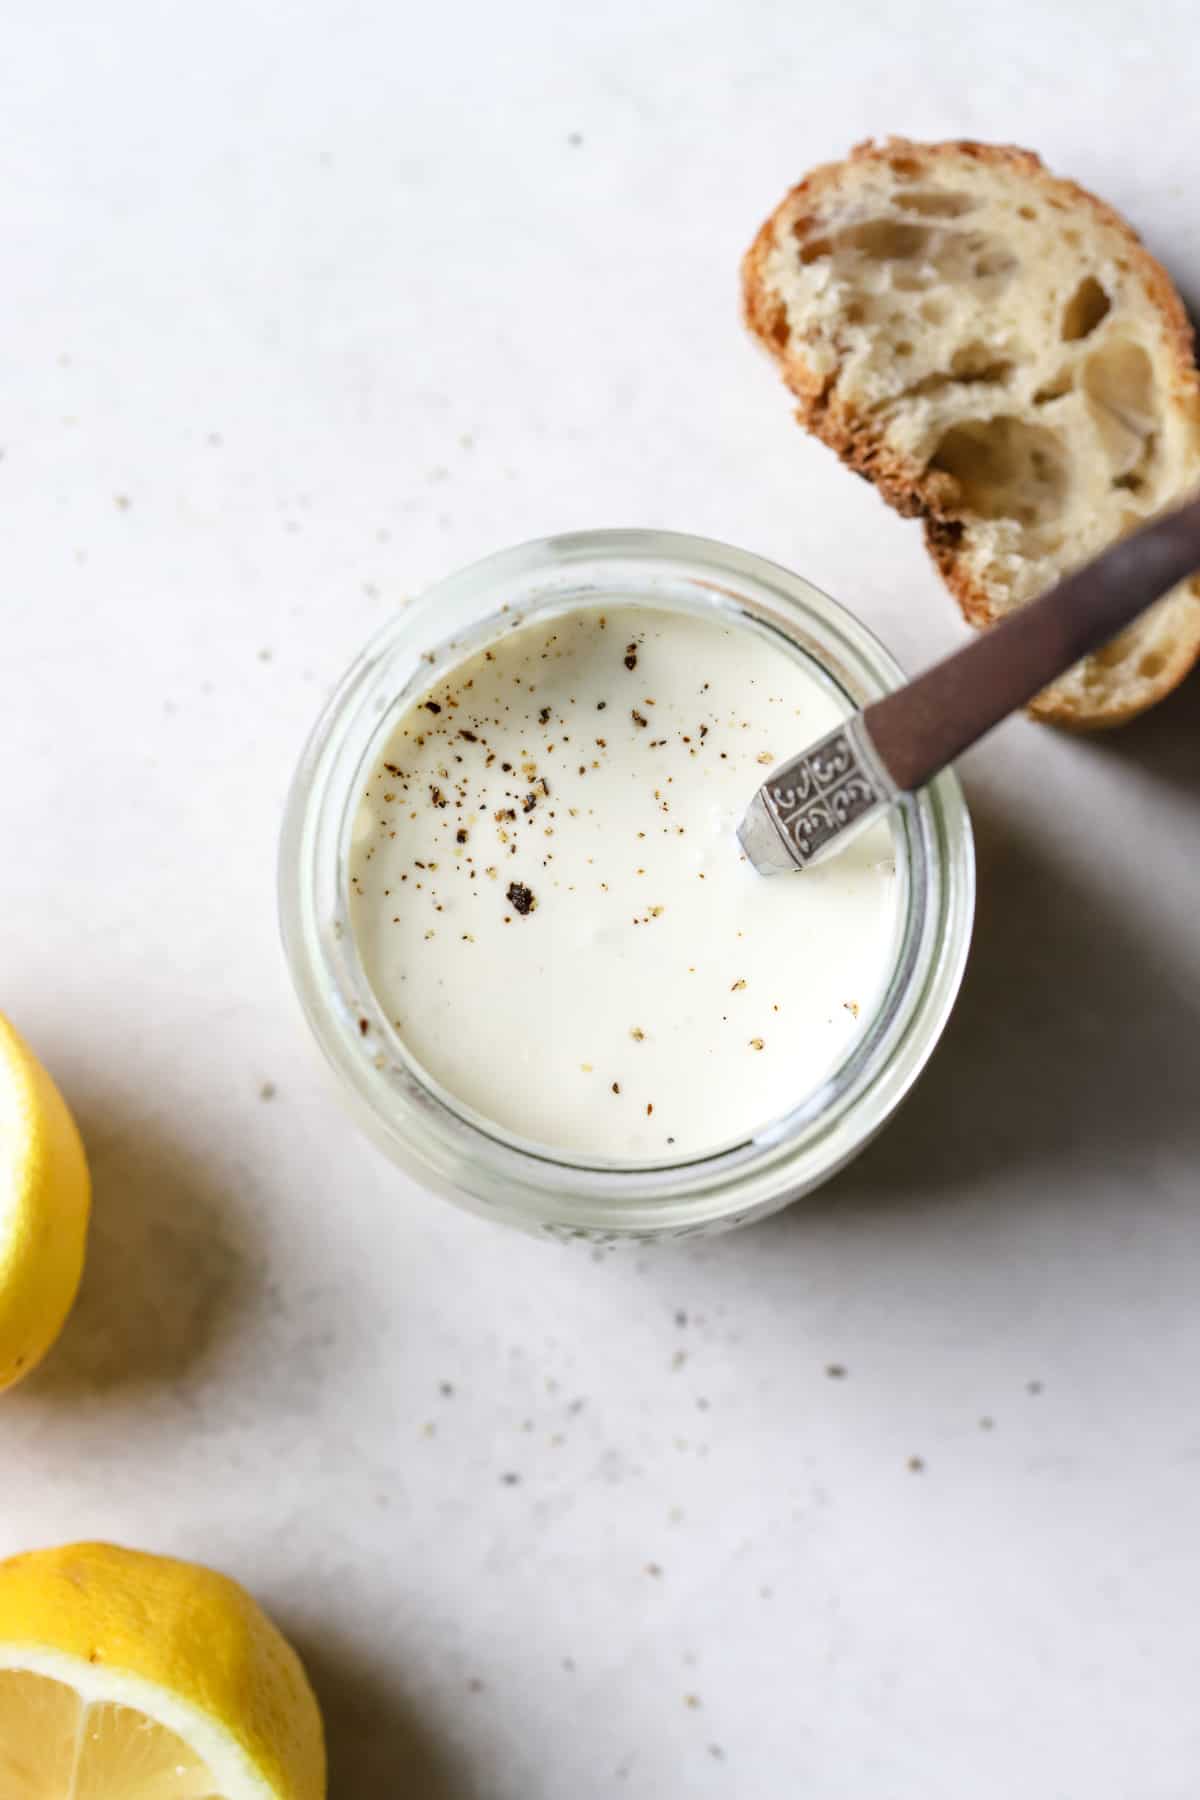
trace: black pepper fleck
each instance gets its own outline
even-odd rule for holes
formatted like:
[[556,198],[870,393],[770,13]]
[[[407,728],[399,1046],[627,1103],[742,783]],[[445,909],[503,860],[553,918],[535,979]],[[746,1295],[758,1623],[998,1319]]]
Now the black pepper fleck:
[[522,883],[512,882],[507,889],[507,899],[517,913],[523,916],[528,915],[536,906],[535,896],[529,887]]

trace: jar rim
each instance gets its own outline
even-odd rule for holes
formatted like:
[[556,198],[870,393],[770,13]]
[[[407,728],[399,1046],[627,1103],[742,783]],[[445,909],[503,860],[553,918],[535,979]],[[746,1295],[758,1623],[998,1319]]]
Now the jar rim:
[[829,1178],[883,1126],[931,1056],[957,995],[969,946],[974,897],[974,856],[969,818],[958,780],[949,770],[901,805],[893,827],[907,860],[907,918],[892,978],[871,1024],[837,1069],[789,1113],[728,1148],[668,1164],[601,1164],[522,1142],[470,1114],[430,1081],[384,1022],[357,960],[342,884],[349,815],[362,765],[396,710],[443,662],[466,654],[461,639],[501,612],[535,616],[549,607],[617,600],[675,604],[778,633],[815,662],[852,707],[865,705],[906,679],[895,660],[863,622],[800,575],[745,550],[686,534],[621,528],[567,534],[503,549],[437,582],[386,624],[347,670],[310,734],[291,786],[280,845],[279,904],[285,950],[302,1008],[360,1123],[390,1156],[425,1185],[473,1209],[560,1235],[598,1238],[686,1233],[725,1227],[773,1210]]

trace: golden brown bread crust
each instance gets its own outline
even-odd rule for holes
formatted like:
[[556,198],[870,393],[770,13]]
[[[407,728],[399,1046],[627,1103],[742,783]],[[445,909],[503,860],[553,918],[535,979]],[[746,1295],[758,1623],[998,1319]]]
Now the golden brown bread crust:
[[[1050,174],[1036,153],[1016,146],[952,140],[928,144],[894,137],[857,144],[845,161],[817,166],[787,194],[759,231],[741,263],[743,311],[746,324],[774,359],[797,402],[797,419],[857,473],[874,484],[888,504],[903,515],[923,519],[928,550],[968,621],[982,628],[996,616],[991,601],[956,554],[963,527],[955,509],[956,487],[944,474],[910,461],[887,444],[870,418],[859,417],[838,402],[835,373],[824,377],[810,367],[789,328],[784,302],[770,291],[765,274],[767,261],[784,231],[802,237],[827,196],[839,190],[848,166],[866,162],[885,163],[905,175],[934,174],[948,155],[1015,169],[1040,188],[1048,203],[1070,211],[1085,209],[1120,236],[1160,316],[1175,368],[1170,397],[1183,406],[1196,406],[1200,390],[1192,328],[1174,284],[1125,219],[1109,205],[1074,182]],[[1070,696],[1052,691],[1034,701],[1030,709],[1039,718],[1077,729],[1104,728],[1124,722],[1176,687],[1200,658],[1199,641],[1168,658],[1149,695],[1127,705],[1109,705],[1099,717]]]

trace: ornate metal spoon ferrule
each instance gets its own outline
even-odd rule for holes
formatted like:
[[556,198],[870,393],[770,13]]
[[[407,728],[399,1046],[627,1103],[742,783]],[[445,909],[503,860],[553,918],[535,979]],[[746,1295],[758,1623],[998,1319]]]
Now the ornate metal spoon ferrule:
[[804,752],[779,767],[758,790],[738,831],[739,840],[751,862],[763,873],[805,869],[838,850],[891,806],[899,792],[874,748],[862,714],[857,714]]

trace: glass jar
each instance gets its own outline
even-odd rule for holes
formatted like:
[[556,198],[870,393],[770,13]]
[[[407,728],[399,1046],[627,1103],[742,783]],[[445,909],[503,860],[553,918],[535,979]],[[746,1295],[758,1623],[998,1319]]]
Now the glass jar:
[[397,712],[441,668],[454,665],[517,617],[539,617],[577,605],[621,601],[696,612],[785,641],[851,709],[864,706],[903,682],[898,665],[859,620],[801,578],[750,553],[691,536],[644,530],[611,530],[567,535],[506,550],[440,582],[392,619],[348,671],[317,721],[292,784],[280,850],[280,906],[286,953],[305,1014],[359,1121],[390,1158],[424,1185],[487,1216],[553,1235],[594,1239],[690,1235],[739,1225],[778,1209],[830,1178],[874,1136],[907,1094],[933,1051],[956,997],[968,951],[974,900],[974,856],[969,820],[957,778],[948,772],[898,807],[893,821],[902,920],[890,979],[874,1014],[846,1056],[816,1091],[798,1095],[794,1109],[733,1148],[673,1165],[575,1160],[511,1137],[462,1106],[424,1074],[377,1005],[363,974],[349,922],[347,887],[349,843],[357,801]]

